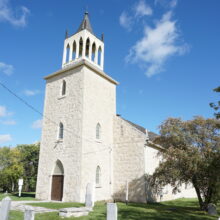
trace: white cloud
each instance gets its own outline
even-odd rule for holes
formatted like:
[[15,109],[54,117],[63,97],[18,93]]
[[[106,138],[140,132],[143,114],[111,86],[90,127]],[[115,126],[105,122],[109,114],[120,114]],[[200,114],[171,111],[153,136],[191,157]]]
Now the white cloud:
[[140,0],[135,6],[134,8],[135,12],[135,16],[137,17],[138,16],[142,16],[140,17],[144,16],[147,16],[152,15],[153,12],[150,6],[146,4],[144,0]]
[[2,72],[6,75],[8,75],[8,76],[12,74],[14,70],[14,67],[12,65],[6,64],[2,62],[0,62],[0,72]]
[[0,117],[4,117],[7,116],[7,111],[5,106],[0,106]]
[[41,119],[34,121],[32,125],[32,128],[35,129],[41,129],[42,127],[42,119]]
[[30,90],[26,89],[28,90],[24,90],[24,94],[27,96],[33,96],[38,94],[41,92],[38,90]]
[[133,63],[138,63],[147,68],[146,73],[148,77],[155,75],[162,71],[164,67],[164,65],[168,58],[174,55],[180,55],[186,52],[188,47],[185,45],[178,44],[178,39],[179,41],[180,36],[176,26],[176,21],[171,20],[172,12],[169,12],[163,15],[162,19],[157,22],[154,28],[150,28],[149,26],[144,26],[144,36],[138,41],[136,43],[131,49],[129,54],[126,58],[127,61]]
[[0,122],[5,125],[15,125],[16,123],[16,121],[14,120],[8,120]]
[[6,108],[5,106],[0,106],[0,117],[3,117],[10,116],[14,114],[13,112],[9,112]]
[[178,1],[176,0],[172,0],[170,3],[170,7],[172,8],[176,7]]
[[0,21],[5,21],[10,23],[15,26],[19,26],[24,27],[27,23],[27,17],[30,12],[29,9],[23,6],[20,7],[20,16],[16,16],[17,13],[14,12],[10,5],[10,0],[0,0]]
[[3,134],[5,135],[0,135],[0,144],[11,141],[12,139],[11,135],[9,134]]
[[132,26],[132,17],[127,14],[126,12],[122,12],[122,13],[119,18],[119,21],[120,25],[129,31],[131,30]]

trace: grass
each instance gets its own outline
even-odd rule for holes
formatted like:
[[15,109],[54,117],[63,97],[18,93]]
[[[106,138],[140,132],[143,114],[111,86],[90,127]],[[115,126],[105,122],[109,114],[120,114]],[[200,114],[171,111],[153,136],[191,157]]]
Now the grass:
[[21,201],[32,200],[36,200],[35,197],[35,193],[33,192],[24,192],[26,193],[22,193],[20,198],[18,195],[18,193],[10,193],[4,194],[6,193],[0,193],[0,201],[6,197],[8,196],[14,201]]
[[[197,199],[178,199],[176,200],[168,201],[166,202],[145,204],[135,203],[129,203],[127,206],[123,203],[117,203],[118,207],[118,220],[142,220],[146,219],[151,220],[208,220],[216,220],[217,216],[213,217],[204,212],[199,210],[198,203]],[[94,211],[87,216],[80,217],[76,218],[73,217],[69,218],[59,218],[58,212],[54,212],[41,214],[36,214],[35,220],[62,220],[60,219],[67,220],[106,220],[106,204],[103,202],[97,202],[94,207]],[[23,216],[21,212],[12,211],[9,220],[23,220]],[[56,208],[54,207],[63,208],[61,205],[62,203],[43,203],[39,203],[39,206],[50,208]],[[219,215],[220,213],[220,203],[218,206]],[[67,208],[67,204],[71,205],[72,203],[65,203]],[[82,204],[76,203],[80,206]]]

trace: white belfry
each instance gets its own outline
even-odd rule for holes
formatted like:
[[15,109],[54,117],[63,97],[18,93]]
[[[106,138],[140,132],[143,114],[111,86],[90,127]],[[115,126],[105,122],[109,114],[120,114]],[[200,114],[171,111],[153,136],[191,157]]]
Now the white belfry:
[[66,34],[66,38],[64,42],[63,59],[62,66],[63,68],[68,66],[80,60],[81,59],[85,59],[90,62],[94,64],[103,71],[104,65],[104,46],[103,39],[101,39],[101,40],[94,35],[89,19],[87,11],[84,16],[84,18],[77,32],[73,35],[69,37],[68,38],[68,34]]

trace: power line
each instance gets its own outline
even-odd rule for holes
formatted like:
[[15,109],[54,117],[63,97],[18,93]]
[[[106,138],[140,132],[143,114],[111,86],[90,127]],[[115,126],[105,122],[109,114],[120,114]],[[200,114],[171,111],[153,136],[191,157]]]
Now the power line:
[[[22,98],[19,96],[5,85],[1,82],[0,81],[0,85],[12,95],[15,97],[25,105],[32,110],[40,115],[45,119],[46,119],[57,126],[59,126],[60,125],[56,122],[52,120],[37,109]],[[101,151],[105,150],[110,149],[109,145],[111,145],[116,144],[127,144],[131,143],[132,144],[137,143],[135,144],[142,143],[143,138],[139,138],[137,139],[141,141],[134,140],[136,141],[128,142],[118,142],[110,143],[107,145],[105,144],[101,146],[106,146],[106,148],[99,150]],[[89,142],[94,143],[95,141],[96,140],[91,140],[78,135],[73,133],[73,131],[69,131],[68,129],[64,128],[63,130],[78,138],[81,138]],[[100,151],[95,151],[97,152],[87,152],[83,154],[87,154],[99,152]]]

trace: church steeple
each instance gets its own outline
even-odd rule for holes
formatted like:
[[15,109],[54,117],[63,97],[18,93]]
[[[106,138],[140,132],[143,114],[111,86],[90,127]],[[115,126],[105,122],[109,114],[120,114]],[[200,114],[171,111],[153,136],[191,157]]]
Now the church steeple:
[[66,33],[66,38],[64,42],[63,59],[62,63],[62,67],[64,68],[77,62],[81,60],[85,60],[89,62],[96,67],[97,67],[102,70],[103,70],[104,66],[104,38],[102,35],[102,39],[97,38],[94,34],[90,22],[88,14],[88,12],[85,12],[84,17],[77,31],[74,35],[70,36]]
[[80,32],[81,31],[86,29],[87,30],[93,34],[94,34],[92,28],[89,18],[88,12],[85,12],[84,17],[81,23],[81,24],[78,29],[76,33]]

